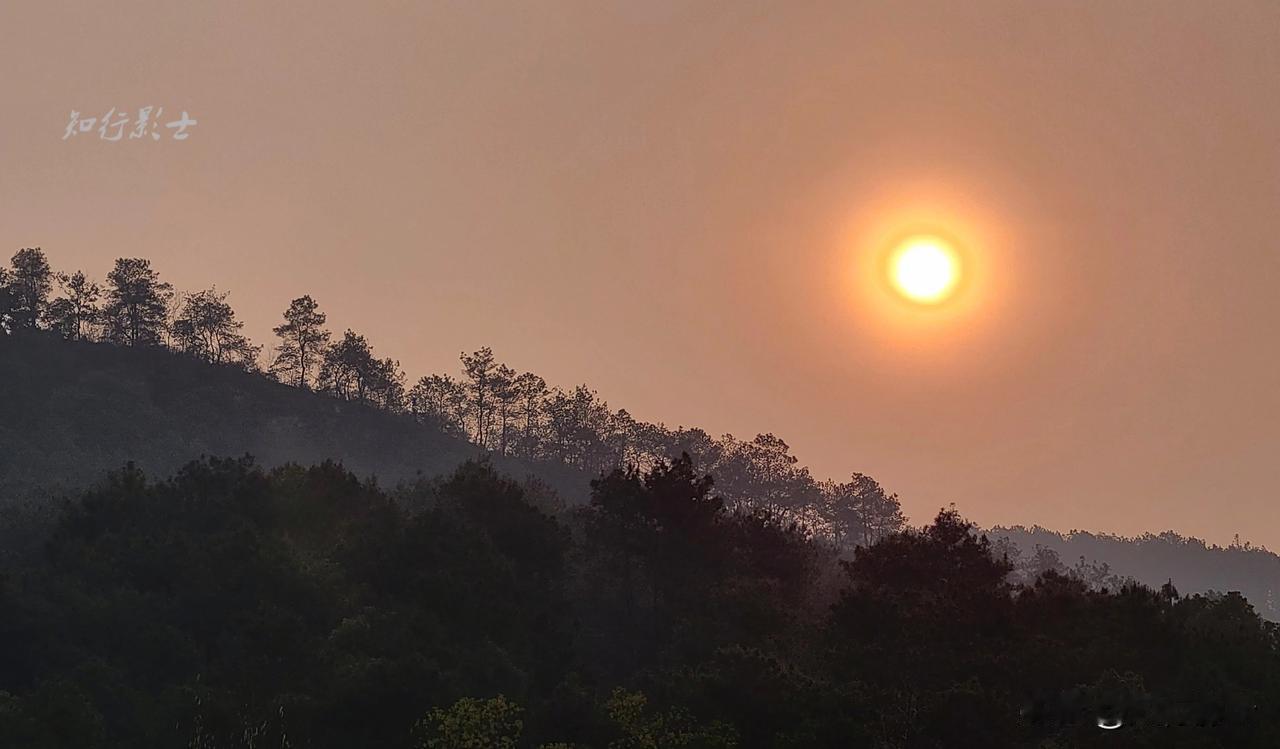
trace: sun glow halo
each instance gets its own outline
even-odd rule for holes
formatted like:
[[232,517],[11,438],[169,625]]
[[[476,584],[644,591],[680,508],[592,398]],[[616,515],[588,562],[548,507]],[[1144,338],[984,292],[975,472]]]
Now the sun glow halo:
[[954,292],[961,278],[961,265],[959,255],[949,243],[935,236],[916,236],[905,240],[899,244],[889,257],[888,268],[889,279],[897,292],[907,300],[921,304],[937,304],[947,300]]

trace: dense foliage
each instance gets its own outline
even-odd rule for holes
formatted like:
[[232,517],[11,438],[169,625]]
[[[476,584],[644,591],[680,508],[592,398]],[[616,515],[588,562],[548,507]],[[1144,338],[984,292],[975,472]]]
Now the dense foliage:
[[1090,746],[1116,735],[1097,726],[1119,723],[1128,746],[1270,746],[1280,726],[1280,669],[1276,633],[1239,595],[1179,597],[1173,588],[1100,590],[1051,570],[1025,586],[1009,583],[1010,563],[953,511],[942,511],[930,526],[892,533],[844,558],[776,511],[728,507],[686,457],[642,472],[619,469],[596,481],[587,507],[558,511],[545,490],[506,480],[486,463],[467,462],[449,477],[383,490],[332,464],[264,470],[248,459],[198,461],[159,483],[128,467],[66,505],[42,544],[4,564],[0,595],[0,745],[16,747],[823,747]]

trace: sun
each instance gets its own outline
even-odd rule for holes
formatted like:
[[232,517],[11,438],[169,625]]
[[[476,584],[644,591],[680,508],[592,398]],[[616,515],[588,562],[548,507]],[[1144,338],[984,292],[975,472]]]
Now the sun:
[[961,278],[962,270],[959,254],[951,244],[936,236],[924,235],[911,237],[898,244],[889,257],[888,268],[889,279],[897,292],[906,299],[916,303],[930,305],[942,303],[954,294]]

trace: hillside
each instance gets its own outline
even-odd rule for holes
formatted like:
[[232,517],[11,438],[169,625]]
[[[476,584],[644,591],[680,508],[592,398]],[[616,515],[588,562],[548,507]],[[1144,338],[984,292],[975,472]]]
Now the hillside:
[[[27,333],[0,337],[0,497],[12,499],[82,488],[130,461],[151,475],[167,475],[201,455],[228,456],[251,454],[265,467],[291,462],[311,464],[333,459],[361,477],[375,477],[386,486],[422,474],[433,477],[484,451],[413,418],[295,388],[231,366],[213,366],[160,348],[127,348],[99,343],[65,341],[51,335]],[[586,492],[584,476],[563,466],[496,457],[495,466],[518,478],[533,472],[571,500]]]
[[[0,503],[74,494],[131,461],[151,476],[167,476],[198,457],[253,455],[259,465],[316,464],[332,458],[360,477],[374,477],[385,486],[418,476],[445,475],[468,458],[487,453],[499,471],[518,478],[534,476],[572,505],[585,500],[593,471],[555,459],[526,460],[494,454],[409,415],[284,385],[237,367],[211,365],[163,348],[138,348],[66,340],[41,332],[20,332],[0,339]],[[1077,575],[1096,587],[1116,587],[1126,577],[1156,587],[1171,579],[1181,592],[1241,591],[1267,619],[1280,620],[1275,591],[1280,588],[1280,555],[1251,546],[1218,547],[1170,533],[1129,538],[1083,532],[1061,534],[1041,528],[995,528],[988,532],[1015,565],[1015,575],[1026,583],[1048,569]],[[700,431],[666,432],[651,426],[665,436],[652,450],[657,453],[691,452],[699,469],[715,476],[717,492],[734,502],[769,497],[821,522],[842,521],[839,486],[827,487],[802,470],[775,475],[777,452],[744,453],[741,447],[756,447],[760,442],[689,440]],[[841,544],[862,534],[846,532],[834,538]],[[887,496],[885,503],[896,509],[896,497]]]

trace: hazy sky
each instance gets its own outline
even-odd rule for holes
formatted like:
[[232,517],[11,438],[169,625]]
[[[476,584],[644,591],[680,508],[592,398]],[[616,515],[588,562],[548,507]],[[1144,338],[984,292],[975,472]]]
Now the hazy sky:
[[[458,352],[490,344],[501,359],[566,387],[583,381],[640,418],[748,437],[767,430],[784,437],[820,477],[869,472],[899,494],[916,522],[952,501],[974,521],[1133,532],[1171,528],[1226,543],[1234,535],[1280,548],[1280,298],[1280,4],[1239,2],[943,3],[260,2],[78,2],[7,0],[0,4],[0,224],[5,251],[41,245],[56,266],[103,276],[116,256],[144,256],[179,289],[223,288],[260,342],[293,296],[312,293],[337,329],[356,328],[411,375],[456,370]],[[947,308],[921,313],[885,298],[869,262],[895,234],[924,224],[962,242],[973,281]],[[72,109],[89,116],[150,105],[198,119],[188,140],[102,142],[96,132],[61,140]]]

